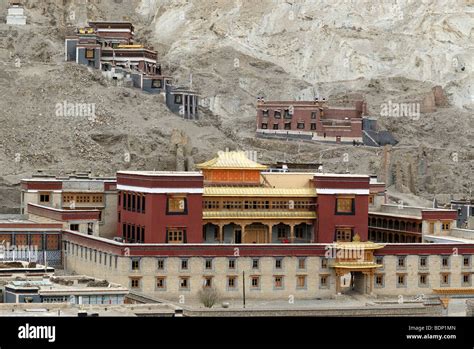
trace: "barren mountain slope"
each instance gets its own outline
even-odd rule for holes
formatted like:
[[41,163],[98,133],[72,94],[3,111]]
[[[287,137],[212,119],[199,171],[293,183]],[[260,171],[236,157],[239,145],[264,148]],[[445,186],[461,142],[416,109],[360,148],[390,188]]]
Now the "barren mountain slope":
[[[379,117],[379,124],[393,132],[400,144],[392,150],[389,183],[393,183],[393,191],[447,199],[449,195],[466,196],[472,187],[474,123],[473,112],[473,8],[464,1],[387,1],[382,4],[359,1],[219,1],[201,0],[181,1],[135,0],[129,1],[25,0],[29,24],[23,28],[0,25],[0,121],[0,189],[7,207],[17,206],[14,188],[22,177],[29,176],[38,168],[62,172],[91,169],[95,173],[112,175],[116,169],[173,169],[175,165],[174,151],[170,137],[174,129],[184,130],[190,140],[190,153],[197,163],[226,148],[258,151],[259,161],[288,160],[323,162],[325,171],[354,171],[364,173],[380,173],[382,149],[261,140],[254,137],[256,96],[263,96],[269,99],[312,99],[316,94],[331,99],[361,95],[366,98],[371,116]],[[136,26],[137,39],[157,48],[165,71],[171,73],[180,84],[187,85],[192,74],[193,87],[199,89],[203,104],[201,110],[203,117],[199,122],[187,122],[168,112],[161,97],[148,95],[131,88],[116,86],[102,77],[100,73],[63,61],[64,36],[72,32],[73,28],[97,19],[110,20],[132,20]],[[436,85],[442,85],[450,105],[416,117],[380,116],[381,106],[387,103],[421,103]],[[56,104],[65,102],[95,103],[97,119],[56,116]],[[6,13],[6,0],[0,2],[0,13]]]

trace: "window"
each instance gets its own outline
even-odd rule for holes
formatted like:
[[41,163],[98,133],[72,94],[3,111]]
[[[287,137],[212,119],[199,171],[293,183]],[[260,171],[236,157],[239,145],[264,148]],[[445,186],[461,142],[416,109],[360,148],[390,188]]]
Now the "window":
[[280,129],[279,128],[279,124],[278,123],[274,123],[273,125],[273,129],[276,130]]
[[142,206],[142,211],[140,212],[145,213],[145,210],[146,200],[145,196],[142,196],[142,203],[141,208]]
[[320,286],[321,288],[325,288],[329,287],[329,283],[328,280],[329,276],[327,275],[321,275],[320,278]]
[[187,270],[188,268],[188,259],[182,259],[181,262],[181,270]]
[[339,228],[337,229],[336,230],[336,241],[349,242],[352,240],[352,229],[348,228]]
[[179,284],[179,288],[182,290],[189,290],[189,277],[180,277]]
[[375,275],[375,286],[378,287],[383,287],[384,283],[384,275],[382,274],[379,274]]
[[283,259],[281,258],[277,258],[275,261],[275,269],[282,269],[282,267]]
[[317,112],[316,111],[312,111],[311,114],[311,119],[316,119],[317,117]]
[[383,268],[383,257],[379,256],[377,257],[376,258],[376,264],[381,265],[382,265]]
[[140,268],[140,260],[138,259],[132,259],[132,260],[131,264],[132,262],[131,269],[134,270],[139,270]]
[[262,123],[261,125],[261,129],[268,129],[268,124],[266,123]]
[[164,289],[165,287],[165,279],[166,281],[165,277],[157,277],[156,280],[156,288],[159,289]]
[[419,267],[422,269],[427,268],[427,257],[425,256],[420,256],[419,259]]
[[470,261],[470,257],[468,256],[464,256],[463,259],[463,267],[468,267],[466,268],[470,267],[471,263]]
[[208,288],[212,287],[212,277],[208,276],[207,276],[205,277],[204,278],[204,282],[203,286],[206,288]]
[[162,80],[160,79],[156,79],[152,80],[152,88],[162,88]]
[[136,197],[136,210],[137,212],[141,212],[141,198],[138,194]]
[[306,231],[306,226],[304,225],[299,225],[294,227],[294,232],[295,238],[303,239]]
[[375,196],[373,195],[369,195],[369,205],[373,205],[374,204],[374,200]]
[[287,130],[291,130],[291,122],[286,122],[284,125],[284,129]]
[[338,197],[336,200],[336,214],[355,214],[354,205],[355,200],[354,197]]
[[470,286],[471,284],[471,274],[463,274],[462,277],[462,282],[463,286]]
[[236,260],[234,259],[229,259],[228,262],[228,269],[230,269],[234,270],[236,266],[236,264],[235,266]]
[[289,109],[285,109],[284,112],[284,118],[289,119],[292,117],[292,112],[291,114]]
[[167,242],[172,244],[183,243],[185,242],[185,229],[181,228],[167,228]]
[[186,213],[186,197],[184,196],[170,195],[172,196],[168,196],[168,201],[167,214],[181,214]]
[[205,262],[205,269],[208,270],[212,270],[212,259],[206,259]]
[[70,228],[69,228],[70,230],[79,232],[79,224],[70,224]]
[[283,276],[275,276],[274,279],[274,288],[281,289],[283,288]]
[[182,104],[182,96],[181,94],[177,94],[176,96],[175,94],[174,100],[175,104]]
[[397,269],[405,269],[406,265],[405,261],[406,257],[404,256],[399,256],[398,259],[397,265]]
[[160,270],[164,270],[165,268],[165,260],[163,259],[158,259],[157,262],[157,269]]
[[281,111],[276,111],[278,110],[274,111],[274,118],[279,118],[277,119],[281,118]]
[[236,288],[237,284],[236,278],[237,279],[235,276],[229,276],[227,279],[227,285],[229,289],[233,289]]
[[307,288],[306,287],[306,276],[304,275],[298,275],[297,278],[297,283],[296,287],[299,289]]
[[444,274],[441,274],[440,281],[441,286],[449,286],[450,280],[450,274],[446,273],[442,273]]
[[303,257],[298,259],[298,269],[306,269],[306,258]]
[[50,194],[40,194],[40,203],[49,203],[50,201]]
[[260,277],[258,276],[252,276],[251,279],[251,287],[254,288],[259,288],[260,283],[259,280],[260,282]]
[[317,124],[315,123],[311,123],[310,126],[311,130],[317,130]]
[[442,267],[444,268],[448,268],[449,266],[449,256],[443,256],[442,259]]
[[328,259],[326,258],[322,258],[321,261],[321,269],[326,269],[328,266]]
[[140,278],[131,278],[130,281],[130,285],[132,289],[135,289],[140,288]]
[[449,231],[450,229],[450,223],[448,222],[442,222],[442,230],[445,231]]
[[269,110],[267,109],[263,109],[262,112],[263,117],[268,117],[269,115]]
[[397,274],[397,287],[405,287],[406,285],[406,275],[404,274]]
[[94,59],[95,51],[94,49],[86,49],[85,55],[86,59]]
[[304,129],[305,127],[305,123],[303,122],[298,122],[297,125],[297,129]]
[[204,208],[207,209],[219,209],[219,202],[217,201],[204,201]]
[[428,275],[426,274],[420,274],[419,277],[419,283],[420,287],[424,287],[428,285]]
[[277,229],[277,238],[280,239],[285,239],[287,236],[287,231],[285,226],[278,226]]
[[259,260],[255,258],[255,259],[252,260],[252,268],[254,269],[258,269],[259,267]]

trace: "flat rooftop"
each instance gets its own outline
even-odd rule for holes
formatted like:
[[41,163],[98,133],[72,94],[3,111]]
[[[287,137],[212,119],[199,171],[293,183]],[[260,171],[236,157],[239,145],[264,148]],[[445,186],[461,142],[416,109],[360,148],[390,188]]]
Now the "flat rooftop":
[[55,294],[88,293],[121,293],[128,294],[129,292],[127,288],[125,288],[118,284],[110,283],[105,280],[101,280],[81,275],[82,276],[65,276],[57,277],[53,276],[47,279],[39,280],[29,280],[13,281],[6,285],[10,289],[37,289],[39,294]]
[[150,176],[202,176],[202,173],[197,171],[118,171],[117,174],[133,175]]

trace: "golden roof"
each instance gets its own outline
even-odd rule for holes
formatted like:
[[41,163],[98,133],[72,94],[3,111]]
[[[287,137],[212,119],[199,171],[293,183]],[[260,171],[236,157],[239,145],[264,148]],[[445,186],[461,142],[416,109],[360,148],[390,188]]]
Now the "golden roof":
[[365,269],[378,268],[382,267],[382,265],[374,263],[375,262],[357,261],[353,261],[355,262],[338,262],[334,263],[333,267],[335,268],[350,269]]
[[335,248],[341,250],[373,250],[383,248],[385,245],[372,242],[373,241],[369,241],[361,242],[360,239],[360,235],[356,233],[353,238],[353,241],[349,242],[336,242],[334,245]]
[[243,169],[262,170],[266,170],[268,167],[260,164],[249,159],[243,151],[228,151],[224,152],[219,152],[217,157],[203,163],[195,165],[198,169]]
[[140,44],[122,44],[118,45],[118,48],[132,49],[135,48],[143,48],[144,46]]
[[274,219],[305,219],[312,220],[317,218],[316,213],[311,211],[272,211],[268,210],[264,211],[249,211],[203,211],[203,219],[249,219],[247,218],[256,219]]
[[281,188],[259,187],[205,187],[203,195],[204,197],[209,196],[217,196],[221,197],[230,196],[239,197],[237,196],[247,197],[245,196],[254,197],[317,197],[316,190],[313,188]]

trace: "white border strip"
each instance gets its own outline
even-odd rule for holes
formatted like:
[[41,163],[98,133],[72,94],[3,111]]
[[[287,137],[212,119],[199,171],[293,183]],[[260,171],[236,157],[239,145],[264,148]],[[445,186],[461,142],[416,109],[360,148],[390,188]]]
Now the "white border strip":
[[155,194],[178,193],[183,193],[202,194],[204,190],[203,188],[151,188],[134,186],[122,185],[117,185],[117,190],[130,191],[141,192]]
[[317,188],[316,190],[317,194],[348,194],[365,195],[369,195],[369,189],[333,189],[321,188]]

